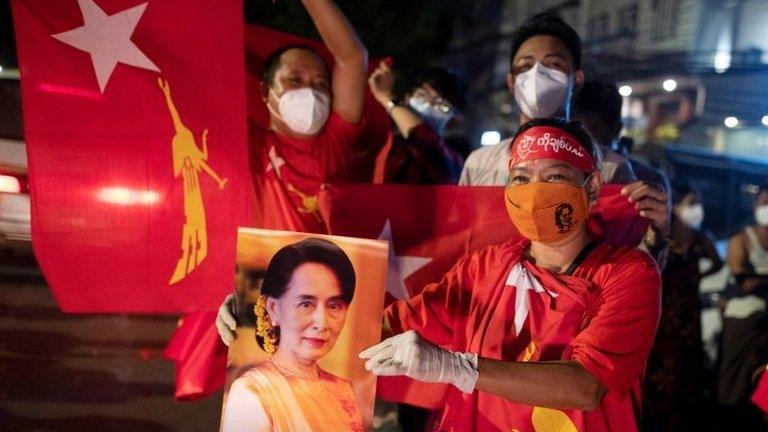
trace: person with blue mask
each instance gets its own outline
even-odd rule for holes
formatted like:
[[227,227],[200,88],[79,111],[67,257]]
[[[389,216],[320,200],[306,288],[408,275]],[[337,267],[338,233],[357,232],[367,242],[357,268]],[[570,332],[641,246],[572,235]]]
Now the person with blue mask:
[[463,79],[451,70],[439,67],[425,70],[418,75],[413,85],[401,100],[396,98],[394,92],[394,76],[392,70],[385,59],[369,77],[369,86],[374,97],[386,110],[394,124],[392,137],[377,158],[374,183],[426,184],[455,184],[458,180],[464,160],[460,154],[446,145],[443,138],[446,128],[458,120],[461,112],[467,104],[466,85]]

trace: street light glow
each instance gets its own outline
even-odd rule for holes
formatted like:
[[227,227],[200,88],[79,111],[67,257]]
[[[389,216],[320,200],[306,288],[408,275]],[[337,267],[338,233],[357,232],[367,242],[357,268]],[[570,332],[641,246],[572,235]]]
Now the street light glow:
[[499,143],[501,139],[501,134],[497,131],[485,131],[481,136],[481,145],[486,146],[495,145]]
[[631,86],[627,85],[623,85],[619,87],[618,91],[621,96],[627,97],[631,95],[633,90]]
[[724,123],[726,127],[731,128],[738,126],[739,122],[738,118],[734,116],[729,116],[724,119]]
[[664,81],[662,85],[665,91],[670,92],[674,91],[675,90],[677,86],[677,82],[673,79],[668,79]]
[[768,115],[764,115],[761,120],[761,121],[764,126],[768,126]]
[[717,73],[722,73],[726,71],[730,68],[731,64],[731,54],[728,52],[722,51],[716,53],[714,57],[713,66]]

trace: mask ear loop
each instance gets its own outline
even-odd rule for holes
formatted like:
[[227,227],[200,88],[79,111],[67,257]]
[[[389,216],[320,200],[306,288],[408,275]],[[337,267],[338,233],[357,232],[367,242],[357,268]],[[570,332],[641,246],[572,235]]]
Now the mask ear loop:
[[[588,204],[596,204],[597,202],[597,197],[595,193],[587,191],[588,199]],[[588,173],[586,178],[584,182],[582,183],[580,187],[586,190],[587,185],[591,179],[594,172],[593,170],[592,172]]]
[[271,87],[270,87],[267,98],[265,101],[265,104],[269,112],[278,119],[283,122],[285,122],[279,112],[272,108],[272,107],[269,102],[269,95],[273,95],[278,102],[279,103],[280,98],[274,91]]

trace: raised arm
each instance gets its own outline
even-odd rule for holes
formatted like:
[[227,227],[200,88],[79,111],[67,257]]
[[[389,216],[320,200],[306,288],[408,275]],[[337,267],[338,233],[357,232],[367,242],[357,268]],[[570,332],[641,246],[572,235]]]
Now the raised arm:
[[367,64],[367,51],[349,22],[334,2],[330,0],[301,0],[312,19],[325,44],[333,56],[335,61],[332,77],[333,110],[346,121],[356,125],[361,119],[364,102]]

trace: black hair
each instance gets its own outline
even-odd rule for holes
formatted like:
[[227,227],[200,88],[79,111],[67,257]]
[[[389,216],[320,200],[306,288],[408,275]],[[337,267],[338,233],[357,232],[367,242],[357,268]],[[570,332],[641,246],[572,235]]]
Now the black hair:
[[517,52],[525,41],[532,37],[540,35],[546,35],[553,36],[561,40],[571,53],[573,60],[573,70],[581,69],[581,40],[577,32],[559,17],[550,13],[541,13],[533,16],[520,25],[514,32],[512,36],[512,44],[510,58],[510,62],[512,62]]
[[676,179],[671,186],[672,196],[672,200],[673,204],[679,204],[687,195],[692,194],[697,195],[695,196],[700,197],[700,192],[693,184],[688,181],[681,179]]
[[284,247],[277,252],[270,261],[261,290],[261,294],[274,298],[279,298],[285,293],[288,284],[296,268],[305,263],[316,263],[324,265],[333,271],[339,283],[344,301],[350,304],[355,291],[356,277],[351,261],[344,251],[335,243],[319,238],[309,238]]
[[620,130],[622,126],[621,111],[623,101],[615,84],[611,83],[604,83],[596,81],[586,81],[574,96],[572,103],[572,116],[595,113],[599,114],[607,125],[613,129]]
[[450,69],[442,67],[435,67],[420,72],[415,78],[414,88],[427,84],[435,90],[444,99],[448,101],[459,110],[464,110],[468,104],[467,85],[465,80],[457,73]]
[[264,66],[261,78],[264,83],[272,85],[275,73],[279,67],[282,55],[288,51],[294,49],[298,49],[308,51],[316,55],[323,65],[327,73],[329,72],[327,66],[318,52],[313,48],[307,45],[301,44],[289,44],[280,47],[269,54],[264,62]]
[[521,125],[515,134],[512,142],[514,142],[520,134],[531,128],[539,126],[547,126],[560,129],[572,136],[591,154],[597,170],[601,166],[602,158],[601,150],[582,126],[580,122],[566,120],[558,117],[552,118],[537,118]]

